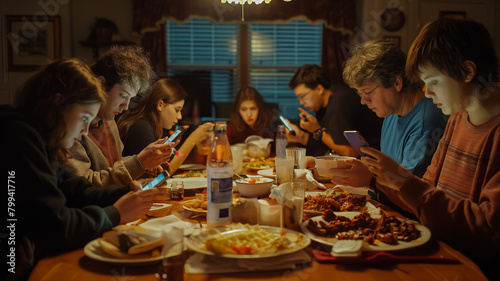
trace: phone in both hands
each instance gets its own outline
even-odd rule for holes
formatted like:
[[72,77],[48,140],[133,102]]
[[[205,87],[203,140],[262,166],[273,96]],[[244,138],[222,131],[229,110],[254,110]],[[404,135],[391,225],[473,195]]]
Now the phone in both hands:
[[360,156],[370,157],[373,158],[372,156],[365,153],[361,152],[361,147],[368,147],[370,146],[366,140],[361,134],[361,133],[355,130],[347,130],[349,131],[344,131],[344,135],[350,144]]
[[168,143],[175,142],[182,136],[187,129],[188,126],[181,126],[164,142],[164,144]]
[[142,191],[153,188],[167,180],[170,176],[169,172],[165,170],[163,172],[146,185],[145,186],[141,186]]

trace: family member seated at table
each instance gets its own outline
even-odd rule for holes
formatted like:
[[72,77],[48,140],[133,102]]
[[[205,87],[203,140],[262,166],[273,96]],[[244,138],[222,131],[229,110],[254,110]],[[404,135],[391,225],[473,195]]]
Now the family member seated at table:
[[271,129],[273,123],[270,112],[266,107],[263,98],[257,90],[251,87],[247,87],[240,90],[236,96],[231,117],[230,122],[227,128],[227,133],[230,144],[240,143],[244,143],[247,137],[253,135],[258,135],[264,138],[275,139],[275,130]]
[[330,86],[330,82],[321,68],[317,65],[303,65],[295,74],[289,83],[289,87],[294,91],[297,98],[306,109],[316,113],[316,117],[299,107],[300,129],[295,124],[291,124],[296,132],[296,136],[287,133],[288,142],[299,143],[306,146],[307,155],[314,156],[321,156],[331,151],[340,155],[349,156],[357,156],[356,152],[350,145],[343,133],[346,130],[359,130],[373,147],[379,147],[382,120],[367,108],[361,105],[359,96],[351,89],[341,84]]
[[139,182],[133,182],[128,186],[111,186],[107,188],[94,187],[86,179],[74,175],[71,168],[63,165],[68,149],[88,132],[90,122],[96,116],[101,104],[105,101],[106,95],[100,83],[86,64],[77,59],[63,59],[51,63],[28,80],[15,98],[14,107],[3,105],[0,109],[0,130],[8,133],[8,137],[2,137],[0,143],[1,169],[6,178],[15,199],[15,222],[11,223],[15,228],[15,243],[8,247],[15,247],[15,273],[8,276],[9,280],[27,279],[27,275],[37,261],[48,256],[80,248],[89,242],[120,223],[126,223],[137,219],[151,207],[157,188],[141,192]]
[[[181,112],[187,95],[185,91],[177,81],[171,78],[163,78],[154,83],[147,94],[140,100],[135,108],[129,110],[128,114],[121,116],[118,122],[119,131],[124,145],[123,156],[139,154],[145,147],[166,135],[170,129],[178,123],[182,118]],[[210,130],[213,126],[212,122],[201,125],[192,132],[183,143],[179,150],[179,153],[170,160],[170,172],[174,173],[183,162],[196,144],[203,142],[206,138],[210,136]]]
[[461,20],[449,18],[441,18],[425,25],[410,48],[406,66],[407,73],[411,78],[423,80],[426,86],[426,94],[445,114],[450,116],[445,132],[423,179],[418,178],[390,157],[372,148],[362,148],[365,152],[376,158],[363,157],[361,161],[376,175],[377,187],[383,191],[387,189],[396,191],[403,204],[417,215],[421,222],[431,230],[432,236],[448,244],[474,260],[483,270],[486,275],[496,280],[500,274],[500,163],[500,109],[499,62],[492,39],[487,30],[482,24],[471,20]]
[[163,140],[159,140],[149,145],[135,156],[122,157],[123,146],[114,117],[127,109],[131,98],[144,91],[149,87],[155,76],[151,68],[148,57],[140,47],[131,46],[113,47],[113,48],[102,56],[91,68],[107,92],[106,102],[102,105],[97,116],[90,125],[88,136],[84,135],[81,141],[76,143],[70,150],[71,156],[66,163],[75,169],[76,174],[86,178],[96,186],[108,186],[114,184],[127,184],[144,174],[148,169],[153,175],[163,170],[160,165],[168,161],[172,153],[173,144],[162,144]]
[[[386,40],[377,40],[358,45],[352,49],[351,56],[344,65],[343,76],[345,82],[352,88],[356,89],[361,97],[361,102],[373,111],[378,117],[385,118],[383,123],[381,137],[381,151],[389,156],[418,177],[422,177],[428,167],[446,126],[447,117],[433,104],[432,99],[426,98],[420,81],[414,83],[408,79],[405,74],[406,55],[396,46]],[[374,179],[372,173],[357,160],[347,161],[352,165],[352,169],[333,169],[332,182],[336,184],[355,186],[369,186]],[[380,200],[387,205],[389,202],[382,192]],[[389,197],[392,201],[397,200],[397,195]]]

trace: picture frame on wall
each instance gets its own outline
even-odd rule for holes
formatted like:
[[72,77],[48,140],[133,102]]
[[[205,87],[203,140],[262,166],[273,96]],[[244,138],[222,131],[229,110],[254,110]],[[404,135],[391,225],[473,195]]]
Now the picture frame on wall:
[[399,36],[384,36],[383,38],[385,41],[389,41],[393,43],[395,45],[400,48],[401,46],[401,37]]
[[61,58],[61,25],[60,16],[52,16],[38,17],[26,15],[5,15],[5,21],[6,37],[4,41],[6,43],[7,57],[7,71],[34,71],[51,61],[56,60]]

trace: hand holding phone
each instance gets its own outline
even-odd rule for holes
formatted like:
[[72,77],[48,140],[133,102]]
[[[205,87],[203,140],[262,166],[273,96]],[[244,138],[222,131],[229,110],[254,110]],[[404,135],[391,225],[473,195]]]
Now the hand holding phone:
[[283,125],[285,125],[285,127],[289,130],[291,135],[294,136],[296,135],[296,133],[293,129],[288,121],[281,115],[279,115],[279,118]]
[[167,172],[169,171],[164,170],[160,175],[155,178],[149,183],[146,186],[142,187],[141,185],[141,189],[144,190],[150,189],[155,187],[161,183],[167,180],[170,176],[171,175]]
[[182,136],[189,126],[181,126],[164,142],[164,144],[168,143],[175,142]]
[[370,146],[363,136],[362,137],[361,133],[355,130],[350,130],[348,131],[344,131],[344,135],[351,145],[360,156],[364,156],[371,157],[373,156],[361,152],[360,148],[363,147],[368,147]]

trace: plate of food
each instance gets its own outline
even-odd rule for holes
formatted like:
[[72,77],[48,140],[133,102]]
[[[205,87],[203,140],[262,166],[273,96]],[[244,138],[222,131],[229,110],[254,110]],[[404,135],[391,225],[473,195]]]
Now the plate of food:
[[154,238],[146,234],[148,230],[139,226],[129,225],[121,225],[103,234],[102,238],[97,238],[86,244],[84,251],[85,255],[95,260],[110,263],[128,265],[140,265],[158,263],[162,259],[161,254],[161,250],[163,246],[163,240]]
[[248,259],[272,257],[279,256],[295,252],[306,248],[311,242],[310,238],[302,233],[277,227],[242,224],[232,224],[225,227],[227,228],[212,228],[199,234],[191,236],[188,240],[187,246],[193,251],[207,255],[213,255],[227,258]]
[[207,201],[206,196],[205,194],[205,198],[200,198],[197,196],[198,197],[194,199],[188,200],[182,203],[184,209],[195,213],[207,213]]
[[248,160],[250,161],[244,161],[243,166],[249,169],[256,170],[260,170],[269,169],[274,167],[274,158],[267,158],[262,157],[258,158],[252,158]]
[[362,250],[369,251],[389,251],[400,250],[419,246],[425,244],[431,237],[431,231],[426,227],[419,224],[392,216],[388,216],[383,213],[380,215],[370,214],[366,212],[335,212],[328,210],[321,216],[314,217],[304,222],[301,226],[301,230],[311,239],[317,242],[333,247],[338,240],[363,240]]
[[337,212],[356,211],[360,212],[364,211],[368,212],[372,212],[376,210],[376,207],[374,205],[367,201],[367,197],[365,196],[354,195],[349,193],[336,193],[314,192],[306,192],[304,202],[304,212],[311,216],[320,215],[326,210],[330,209]]
[[184,185],[184,189],[193,189],[206,188],[208,183],[206,177],[195,177],[191,178],[171,178],[167,180],[167,186],[170,186],[173,180],[180,180],[182,181]]
[[259,175],[264,177],[273,178],[273,180],[276,176],[276,170],[275,172],[274,168],[269,168],[267,169],[260,170],[256,173]]
[[201,164],[191,163],[193,164],[184,164],[180,165],[178,169],[185,170],[205,170],[207,165]]
[[171,177],[174,178],[206,178],[207,176],[206,170],[187,170],[175,174]]

